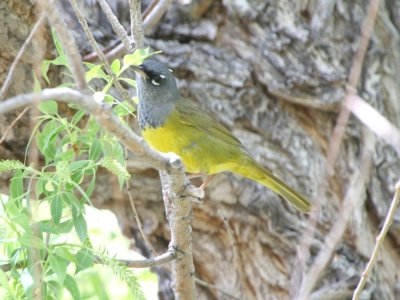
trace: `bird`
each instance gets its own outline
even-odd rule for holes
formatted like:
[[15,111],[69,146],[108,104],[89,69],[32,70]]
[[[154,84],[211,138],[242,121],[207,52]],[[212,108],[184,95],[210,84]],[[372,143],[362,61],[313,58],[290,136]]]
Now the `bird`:
[[302,212],[306,213],[310,212],[312,205],[308,199],[290,187],[268,169],[259,164],[245,148],[243,144],[224,126],[189,100],[181,97],[172,70],[162,63],[153,59],[147,59],[140,65],[135,67],[138,102],[138,120],[143,138],[152,148],[164,153],[173,152],[180,157],[188,173],[212,175],[227,171],[243,176],[265,186],[281,196],[297,209]]

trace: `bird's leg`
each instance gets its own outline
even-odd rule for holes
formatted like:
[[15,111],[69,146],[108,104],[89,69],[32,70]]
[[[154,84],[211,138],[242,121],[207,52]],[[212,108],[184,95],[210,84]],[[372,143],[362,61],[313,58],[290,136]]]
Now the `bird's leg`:
[[204,190],[207,185],[213,180],[216,174],[211,174],[213,175],[208,175],[206,179],[201,185],[199,188],[200,189]]

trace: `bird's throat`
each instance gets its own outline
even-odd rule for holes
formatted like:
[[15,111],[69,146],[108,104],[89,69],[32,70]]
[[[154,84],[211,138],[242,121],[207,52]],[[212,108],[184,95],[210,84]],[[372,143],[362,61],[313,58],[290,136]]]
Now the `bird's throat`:
[[147,128],[151,128],[155,129],[164,125],[166,120],[170,115],[174,109],[175,103],[168,102],[160,103],[156,105],[149,103],[145,101],[140,101],[138,107],[139,124],[142,131]]

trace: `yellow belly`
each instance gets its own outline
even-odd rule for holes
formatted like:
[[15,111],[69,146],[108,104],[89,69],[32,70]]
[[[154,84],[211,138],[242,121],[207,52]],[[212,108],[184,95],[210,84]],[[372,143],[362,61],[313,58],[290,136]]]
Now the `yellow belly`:
[[232,169],[232,164],[236,164],[235,153],[230,153],[229,149],[225,149],[227,146],[215,137],[204,132],[193,126],[179,122],[178,113],[174,112],[166,121],[163,126],[156,128],[146,127],[142,132],[142,136],[150,146],[159,151],[164,153],[173,152],[180,156],[185,166],[187,172],[194,173],[213,174]]

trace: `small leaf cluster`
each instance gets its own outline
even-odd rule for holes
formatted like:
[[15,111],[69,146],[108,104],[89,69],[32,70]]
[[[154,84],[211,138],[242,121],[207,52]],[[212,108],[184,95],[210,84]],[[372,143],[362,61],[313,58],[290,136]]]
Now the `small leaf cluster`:
[[[91,244],[85,217],[85,205],[91,205],[91,197],[96,185],[96,175],[101,166],[117,177],[121,188],[131,176],[125,167],[125,155],[124,148],[115,137],[105,131],[88,113],[76,106],[69,105],[67,114],[62,112],[56,100],[39,103],[38,108],[41,113],[32,134],[27,151],[34,141],[45,163],[39,168],[14,160],[0,160],[0,173],[13,172],[9,188],[9,195],[0,197],[0,252],[5,253],[8,260],[0,263],[9,265],[9,271],[0,270],[0,287],[9,299],[59,299],[65,288],[73,299],[81,299],[79,285],[75,278],[76,274],[93,266],[97,256]],[[102,82],[102,89],[92,88],[94,99],[113,106],[113,112],[122,118],[135,113],[134,102],[118,101],[109,93],[116,79],[135,88],[135,80],[122,76],[130,66],[139,64],[149,55],[149,50],[145,49],[126,56],[121,60],[115,60],[111,66],[113,74],[106,74],[102,65],[87,64],[86,80],[89,84],[94,80]],[[114,273],[126,282],[138,299],[144,299],[137,281],[130,270],[102,254],[101,260],[114,271]],[[58,57],[42,62],[42,77],[50,85],[48,73],[52,66],[58,66],[70,76],[68,60],[56,35],[52,33]],[[77,242],[71,243],[67,237],[72,232],[77,236]],[[39,81],[35,79],[35,92],[41,89]]]

